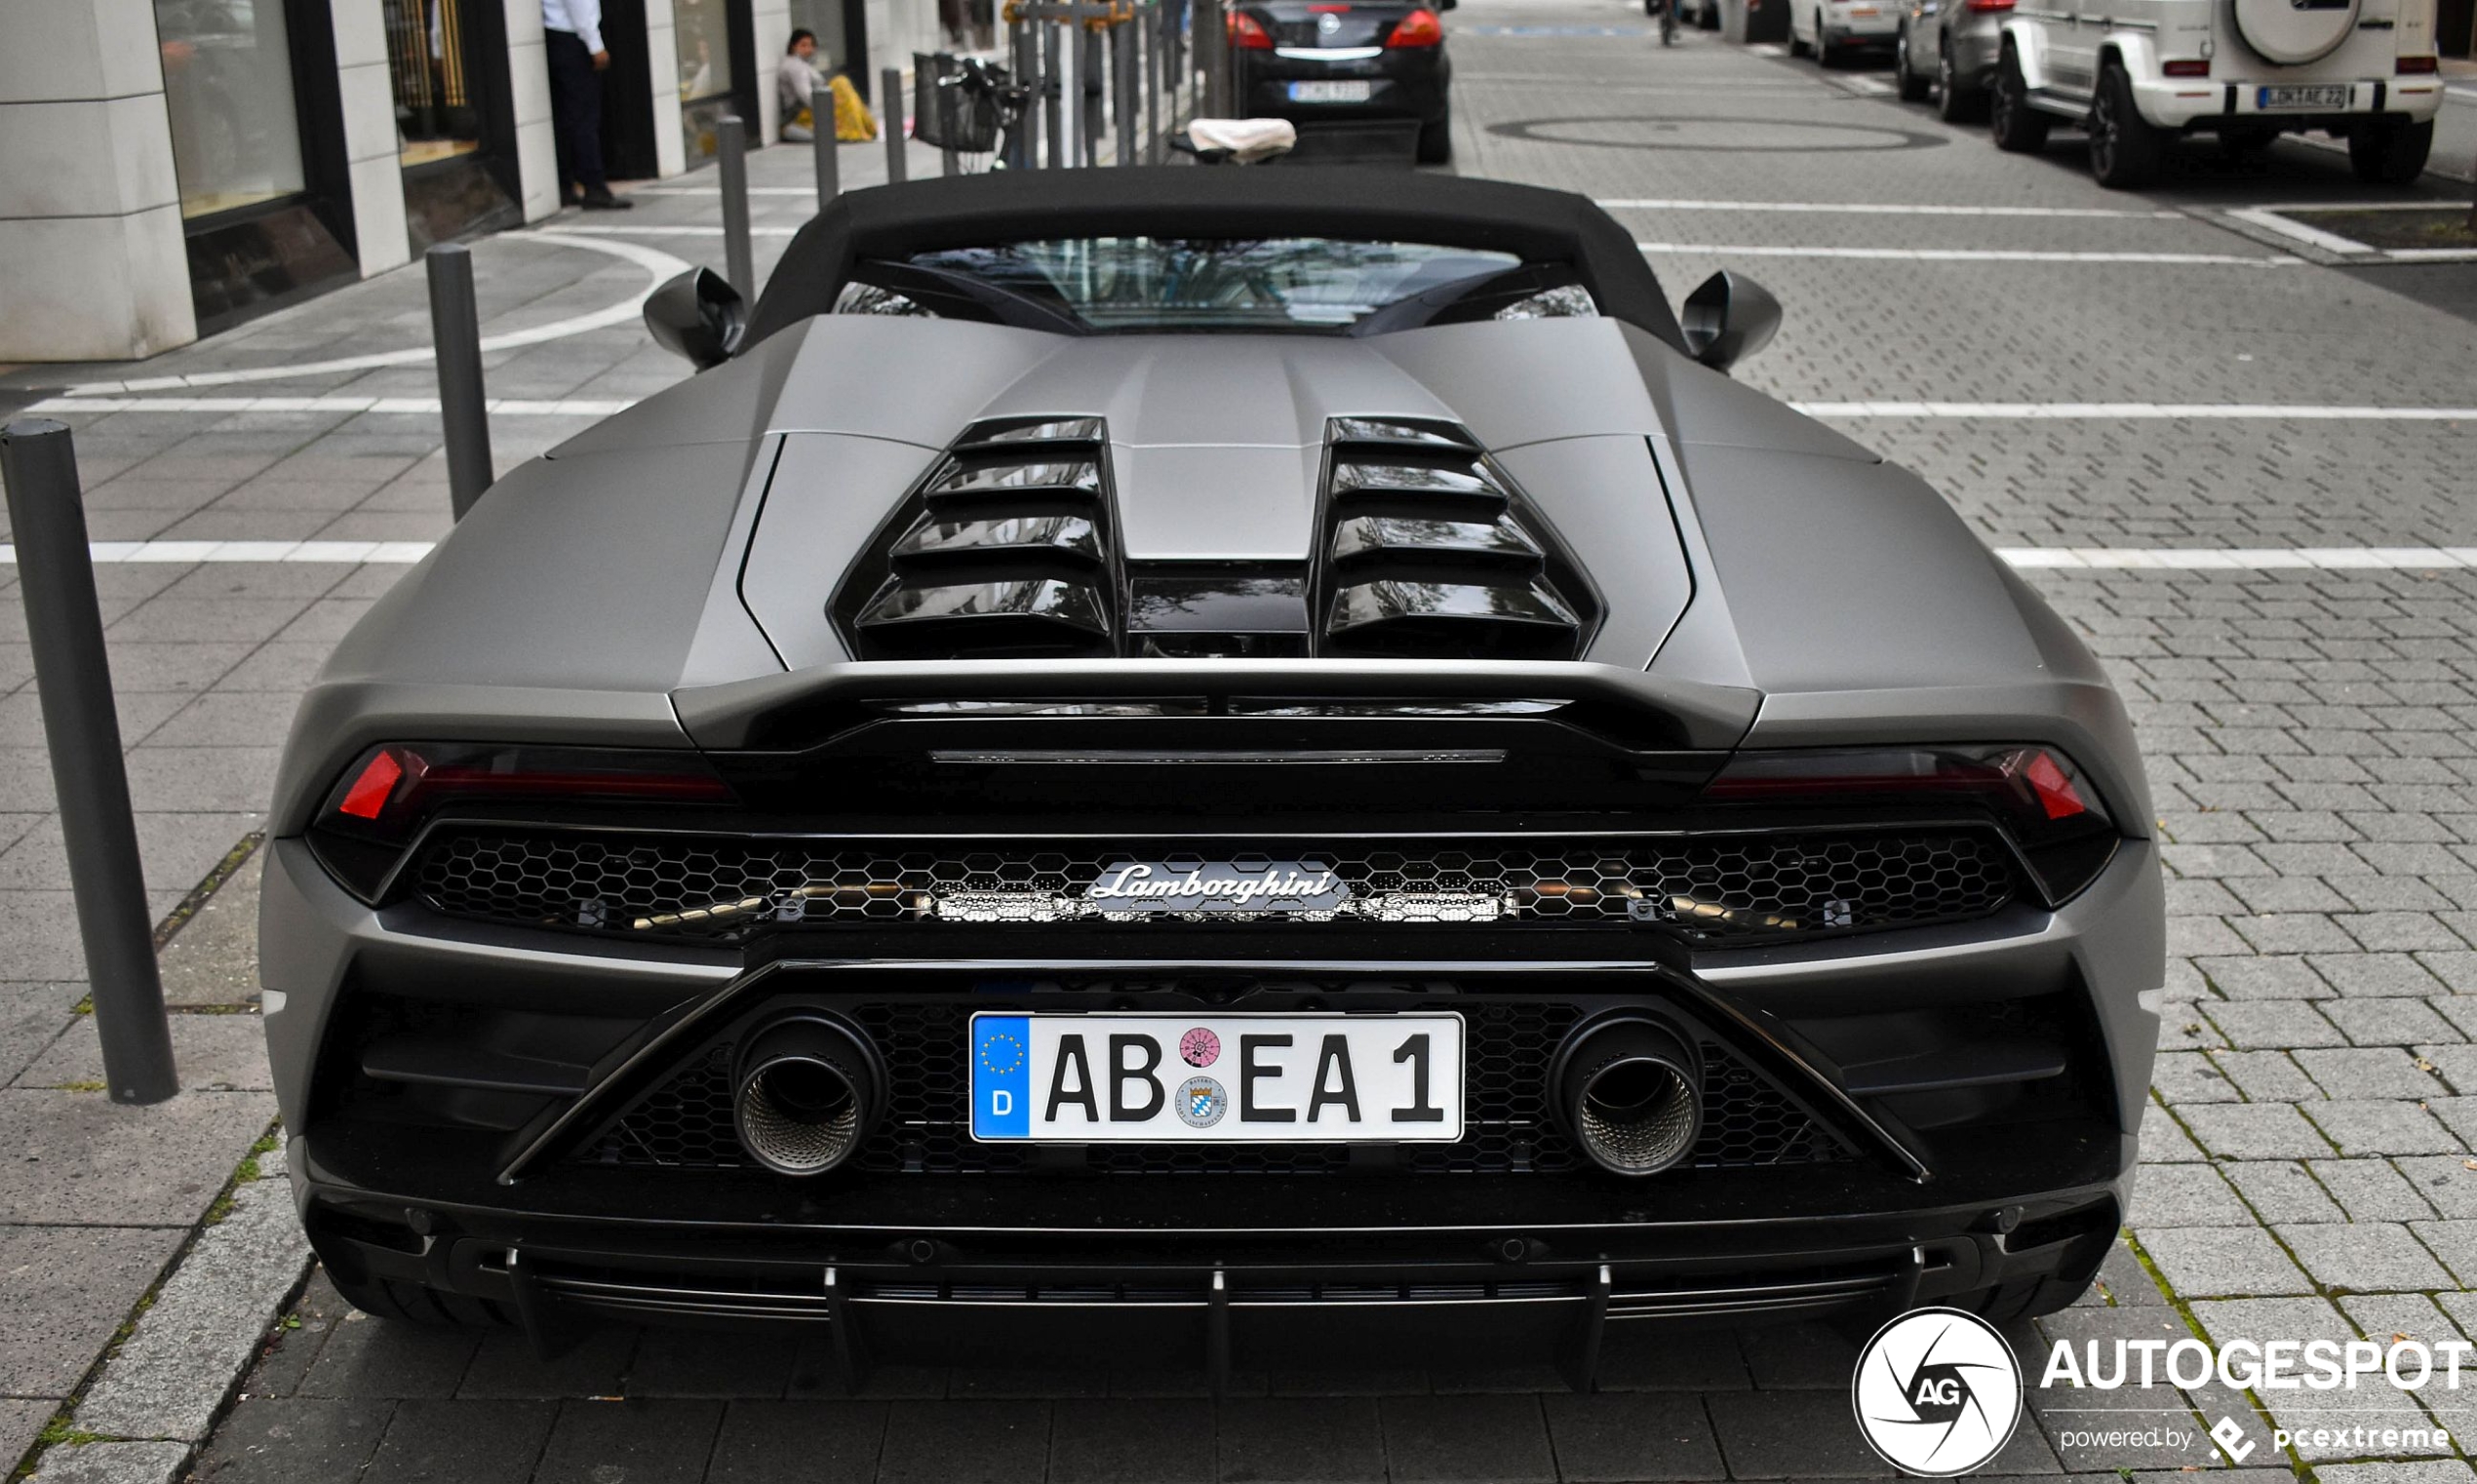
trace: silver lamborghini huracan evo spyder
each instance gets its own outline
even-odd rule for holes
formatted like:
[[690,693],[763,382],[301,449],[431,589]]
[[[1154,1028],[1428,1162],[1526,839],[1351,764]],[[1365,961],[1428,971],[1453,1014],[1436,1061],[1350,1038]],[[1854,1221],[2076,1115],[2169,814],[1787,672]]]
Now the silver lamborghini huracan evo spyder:
[[1456,1351],[1551,1359],[1588,1386],[1610,1327],[1864,1319],[1930,1301],[2004,1317],[2055,1310],[2082,1292],[2122,1223],[2157,1023],[2165,924],[2150,808],[2125,710],[2075,635],[1919,479],[1727,376],[1780,318],[1755,285],[1719,273],[1673,308],[1626,231],[1585,199],[1527,187],[1401,174],[1185,168],[932,179],[849,194],[802,230],[754,305],[701,272],[656,292],[648,322],[701,371],[516,470],[344,640],[301,706],[282,766],[263,898],[265,1017],[302,1218],[338,1289],[374,1315],[525,1329],[547,1349],[600,1321],[813,1325],[849,1382],[876,1357],[1238,1367]]

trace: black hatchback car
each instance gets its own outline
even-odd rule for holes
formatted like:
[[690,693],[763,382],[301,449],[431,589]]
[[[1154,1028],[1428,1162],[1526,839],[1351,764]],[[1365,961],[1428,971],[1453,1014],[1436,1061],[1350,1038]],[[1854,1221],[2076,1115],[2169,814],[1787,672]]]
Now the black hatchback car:
[[1453,0],[1425,4],[1412,0],[1253,0],[1229,11],[1229,37],[1241,114],[1284,118],[1301,125],[1386,120],[1417,122],[1417,159],[1424,164],[1442,164],[1451,158],[1448,88],[1451,72],[1439,11],[1453,7]]

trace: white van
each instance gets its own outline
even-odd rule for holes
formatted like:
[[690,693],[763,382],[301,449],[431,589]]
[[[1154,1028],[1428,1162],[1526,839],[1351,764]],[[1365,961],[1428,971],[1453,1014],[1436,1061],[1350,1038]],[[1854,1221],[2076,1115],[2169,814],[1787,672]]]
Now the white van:
[[2087,129],[2093,173],[2107,187],[2134,188],[2155,177],[2169,140],[2185,133],[2214,132],[2232,153],[2261,147],[2281,133],[2319,130],[2346,139],[2355,175],[2369,183],[2407,183],[2422,172],[2443,96],[2435,40],[2435,0],[2017,0],[2005,27],[1989,104],[1996,144],[2010,151],[2036,151],[2056,122]]

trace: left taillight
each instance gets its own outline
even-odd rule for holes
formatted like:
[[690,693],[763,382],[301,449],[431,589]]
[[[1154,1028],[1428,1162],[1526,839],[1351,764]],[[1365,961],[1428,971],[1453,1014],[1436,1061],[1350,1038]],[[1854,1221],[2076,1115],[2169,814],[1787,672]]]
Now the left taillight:
[[1412,11],[1396,23],[1384,45],[1394,48],[1416,48],[1440,46],[1443,42],[1444,35],[1438,15],[1421,7]]
[[2058,905],[2084,889],[2106,864],[2121,834],[2103,800],[2064,754],[2039,745],[1751,752],[1733,759],[1705,788],[1704,801],[1716,805],[1763,805],[1823,815],[1849,810],[1914,814],[1921,819],[1947,818],[1958,812],[1989,818],[2013,838],[2050,905]]
[[727,783],[695,754],[588,748],[511,746],[485,744],[387,743],[369,749],[338,778],[311,826],[310,840],[321,859],[352,891],[374,899],[405,850],[432,818],[451,805],[503,810],[537,805],[729,805],[736,798]]

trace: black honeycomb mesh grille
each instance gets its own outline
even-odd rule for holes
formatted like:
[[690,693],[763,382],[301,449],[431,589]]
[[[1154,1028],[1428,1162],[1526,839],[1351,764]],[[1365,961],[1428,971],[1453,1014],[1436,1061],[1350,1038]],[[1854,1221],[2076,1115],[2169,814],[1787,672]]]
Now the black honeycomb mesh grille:
[[[1466,1136],[1455,1144],[1399,1147],[1403,1167],[1418,1173],[1556,1173],[1588,1168],[1589,1163],[1552,1121],[1545,1089],[1553,1054],[1582,1013],[1571,1003],[1456,999],[1468,1025]],[[913,1001],[862,1005],[852,1012],[885,1057],[891,1087],[888,1114],[852,1158],[855,1168],[872,1173],[1000,1174],[1031,1169],[1034,1150],[1008,1145],[975,1144],[968,1138],[964,1056],[971,1004]],[[733,1136],[729,1077],[732,1047],[718,1046],[629,1111],[582,1158],[600,1164],[698,1169],[752,1168]],[[1700,1169],[1804,1163],[1844,1157],[1842,1147],[1764,1079],[1717,1044],[1704,1043],[1703,1128],[1691,1161]],[[1254,1146],[1095,1145],[1080,1147],[1082,1169],[1105,1174],[1309,1174],[1344,1172],[1352,1167],[1352,1146],[1303,1143]]]
[[[1916,831],[1835,834],[1391,841],[1314,849],[1265,842],[1214,848],[1214,862],[1288,861],[1332,870],[1351,890],[1338,911],[1261,914],[1242,919],[1477,926],[1642,922],[1714,939],[1804,936],[1960,920],[1990,915],[2014,896],[2016,875],[2004,846],[1984,832]],[[884,924],[1117,922],[1135,929],[1202,919],[1202,915],[1109,916],[1083,893],[1119,863],[1173,860],[1181,852],[1157,845],[829,841],[473,829],[433,840],[411,868],[412,892],[432,910],[452,918],[641,937],[735,942],[762,928]]]

